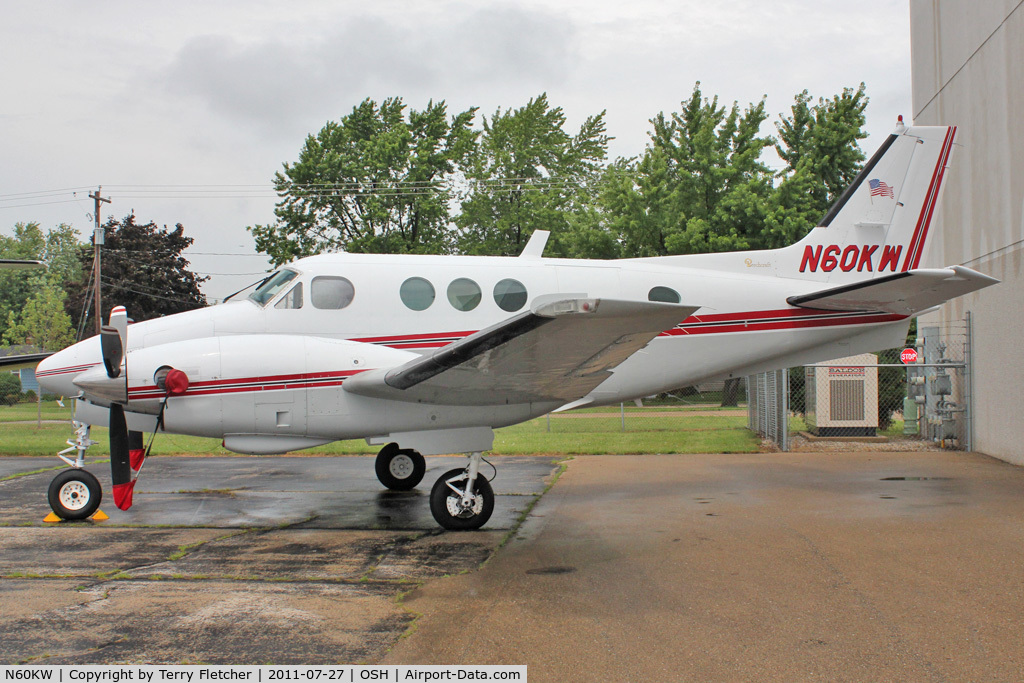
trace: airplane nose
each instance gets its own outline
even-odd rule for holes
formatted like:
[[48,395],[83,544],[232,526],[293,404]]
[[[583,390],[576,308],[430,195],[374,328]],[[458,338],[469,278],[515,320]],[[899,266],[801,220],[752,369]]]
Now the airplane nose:
[[90,353],[91,349],[87,348],[92,341],[90,339],[63,350],[45,359],[36,366],[36,377],[43,392],[66,396],[75,396],[79,390],[74,386],[73,381],[76,376],[99,364],[98,342],[94,344],[97,348],[96,353]]

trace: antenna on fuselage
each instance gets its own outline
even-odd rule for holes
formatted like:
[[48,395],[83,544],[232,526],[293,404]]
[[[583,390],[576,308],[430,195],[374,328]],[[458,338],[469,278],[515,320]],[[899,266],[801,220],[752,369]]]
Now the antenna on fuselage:
[[522,258],[541,258],[548,239],[550,235],[550,231],[538,230],[534,230],[519,257]]

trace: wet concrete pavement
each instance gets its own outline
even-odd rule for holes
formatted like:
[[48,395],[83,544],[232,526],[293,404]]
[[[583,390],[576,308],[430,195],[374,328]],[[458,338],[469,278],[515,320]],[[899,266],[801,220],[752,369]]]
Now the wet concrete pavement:
[[[170,458],[154,461],[130,514],[107,508],[109,523],[44,526],[46,473],[0,481],[0,662],[64,663],[117,662],[480,664],[528,664],[531,681],[651,680],[756,681],[968,680],[1019,681],[1024,671],[1024,470],[980,455],[946,452],[576,457],[519,527],[515,523],[558,469],[551,458],[500,458],[495,519],[480,533],[441,533],[430,519],[425,492],[381,495],[368,458]],[[0,459],[0,478],[53,464],[51,459]],[[428,482],[460,460],[428,457]],[[495,553],[510,528],[516,534]]]
[[[53,458],[0,458],[0,663],[306,663],[365,662],[379,659],[405,631],[415,617],[398,603],[400,597],[423,581],[478,568],[493,552],[557,469],[551,458],[494,458],[501,475],[493,482],[497,496],[494,517],[480,533],[441,533],[429,513],[426,497],[433,480],[465,459],[429,458],[426,478],[418,491],[397,494],[384,491],[373,474],[373,458],[225,458],[158,458],[148,462],[131,511],[121,513],[107,500],[101,507],[111,520],[45,526],[46,488],[55,471],[25,474],[53,466]],[[109,492],[109,475],[104,464],[89,467]]]
[[941,452],[651,456],[588,456],[575,459],[510,542],[480,571],[423,584],[406,599],[406,606],[422,614],[415,634],[392,648],[383,663],[529,664],[530,681],[1018,681],[1024,678],[1024,470],[980,455]]

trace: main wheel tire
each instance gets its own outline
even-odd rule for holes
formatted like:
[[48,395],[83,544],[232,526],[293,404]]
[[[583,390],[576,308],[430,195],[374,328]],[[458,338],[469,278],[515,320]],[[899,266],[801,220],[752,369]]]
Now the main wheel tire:
[[102,489],[96,477],[86,470],[72,468],[61,472],[51,481],[48,491],[48,501],[53,511],[58,517],[68,520],[80,520],[90,518],[99,507],[102,497]]
[[416,487],[423,479],[426,469],[425,458],[419,452],[409,449],[400,449],[396,443],[389,443],[379,453],[375,462],[375,470],[378,480],[389,489],[399,491],[407,491]]
[[435,520],[444,528],[450,530],[471,530],[480,529],[489,519],[494,509],[494,494],[489,482],[483,475],[479,475],[474,483],[473,504],[469,509],[461,509],[461,494],[468,476],[464,468],[450,470],[440,477],[433,486],[430,497],[430,509]]

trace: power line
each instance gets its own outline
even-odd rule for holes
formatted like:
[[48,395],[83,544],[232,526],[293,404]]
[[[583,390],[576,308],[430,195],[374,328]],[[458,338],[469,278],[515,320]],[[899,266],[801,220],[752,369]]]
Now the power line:
[[64,200],[47,202],[43,202],[12,205],[0,205],[0,209],[4,209],[19,208],[41,206],[58,204],[71,203],[77,202],[77,199],[72,199],[68,200]]
[[[0,194],[0,201],[13,201],[17,199],[26,199],[39,198],[33,195],[42,195],[46,196],[53,195],[57,195],[68,192],[85,191],[91,189],[89,186],[80,186],[78,187],[60,188],[56,189],[25,192]],[[10,200],[4,200],[8,197],[15,198]]]
[[177,303],[181,302],[183,298],[171,298],[153,293],[158,290],[152,290],[136,283],[132,283],[133,286],[141,289],[126,286],[122,281],[103,277],[102,281],[104,285],[117,290],[134,293],[139,295],[170,302]]

